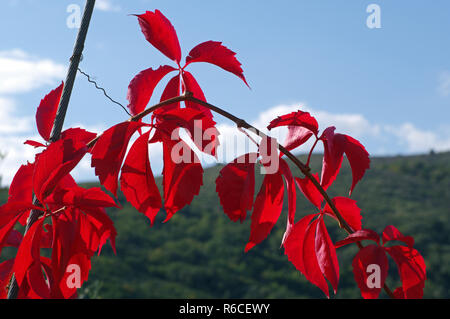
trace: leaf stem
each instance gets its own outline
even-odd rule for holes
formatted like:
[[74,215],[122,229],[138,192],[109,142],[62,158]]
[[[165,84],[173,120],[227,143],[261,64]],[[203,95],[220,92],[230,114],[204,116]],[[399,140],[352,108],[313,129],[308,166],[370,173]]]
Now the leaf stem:
[[310,161],[312,154],[313,151],[317,144],[319,140],[317,137],[318,136],[314,136],[316,137],[316,139],[310,151],[307,159],[306,166],[308,166],[309,168]]

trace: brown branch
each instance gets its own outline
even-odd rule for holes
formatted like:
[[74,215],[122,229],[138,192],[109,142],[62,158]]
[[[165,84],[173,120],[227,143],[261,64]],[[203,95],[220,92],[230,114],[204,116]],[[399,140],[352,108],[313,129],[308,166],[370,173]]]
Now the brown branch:
[[[128,121],[137,121],[148,115],[161,107],[174,103],[185,101],[191,101],[201,105],[221,115],[234,122],[238,128],[243,128],[252,131],[262,138],[266,138],[270,137],[244,120],[239,118],[228,112],[214,105],[194,97],[191,92],[185,92],[184,94],[158,103],[136,115],[131,117]],[[325,190],[316,179],[312,176],[310,167],[305,164],[301,161],[281,144],[277,143],[278,149],[296,165],[300,170],[313,184],[323,197],[330,207],[338,220],[339,227],[343,229],[349,234],[354,233],[354,230],[349,226],[336,207],[334,203]],[[392,292],[388,286],[384,284],[384,290],[390,298],[395,298]],[[89,147],[93,146],[100,136],[98,136],[87,144]],[[356,242],[360,250],[364,247],[360,242]]]

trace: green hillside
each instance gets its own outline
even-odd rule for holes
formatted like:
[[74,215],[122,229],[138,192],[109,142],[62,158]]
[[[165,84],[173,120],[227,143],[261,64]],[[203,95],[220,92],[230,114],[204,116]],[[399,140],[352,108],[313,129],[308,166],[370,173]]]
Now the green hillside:
[[[179,212],[168,223],[162,223],[166,213],[161,212],[153,228],[145,217],[136,211],[121,197],[122,210],[109,210],[118,231],[116,257],[108,245],[104,247],[101,256],[93,258],[92,269],[88,283],[82,289],[80,296],[94,298],[324,298],[323,294],[318,288],[307,282],[287,259],[280,245],[286,222],[286,206],[280,220],[266,240],[245,255],[244,248],[250,234],[250,218],[242,224],[231,222],[223,212],[215,190],[215,180],[222,165],[205,170],[204,183],[199,196],[195,198],[191,205]],[[363,226],[381,233],[385,226],[392,224],[405,234],[414,236],[417,248],[424,256],[427,266],[428,280],[425,287],[425,298],[450,298],[450,207],[450,153],[408,157],[373,158],[371,168],[357,187],[353,195],[363,212]],[[345,247],[338,250],[341,272],[341,278],[337,298],[360,298],[359,292],[352,275],[351,260],[356,252],[357,247]],[[346,162],[337,181],[330,191],[333,196],[347,194],[351,181],[351,172]],[[299,194],[298,201],[297,220],[307,214],[315,212],[312,206]],[[346,234],[337,228],[334,220],[328,219],[327,224],[334,240],[342,239]],[[393,263],[388,283],[393,289],[399,284],[392,279],[399,278]],[[313,169],[320,167],[319,157],[313,157]],[[4,202],[7,190],[2,190],[0,195]],[[301,176],[298,170],[293,170],[297,176]]]

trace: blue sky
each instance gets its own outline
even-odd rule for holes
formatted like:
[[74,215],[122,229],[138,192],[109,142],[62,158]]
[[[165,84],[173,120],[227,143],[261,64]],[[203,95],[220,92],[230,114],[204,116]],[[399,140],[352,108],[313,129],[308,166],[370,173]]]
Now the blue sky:
[[[262,128],[275,116],[298,109],[308,110],[317,117],[322,129],[333,123],[339,132],[350,134],[361,141],[372,155],[410,154],[428,152],[431,148],[440,151],[450,150],[450,2],[446,0],[394,1],[295,0],[289,1],[220,1],[98,0],[88,34],[81,68],[88,73],[117,100],[125,104],[128,83],[140,70],[172,62],[145,40],[133,15],[158,8],[172,23],[177,31],[184,57],[198,43],[209,40],[219,41],[237,53],[251,90],[238,78],[210,64],[196,64],[189,67],[201,86],[208,100]],[[7,184],[19,166],[27,160],[33,160],[34,150],[21,144],[25,139],[38,138],[34,122],[34,114],[41,98],[63,80],[78,30],[67,27],[67,7],[73,3],[84,7],[84,1],[24,0],[5,0],[0,2],[0,152],[6,153],[6,158],[0,164],[0,173],[3,177],[2,184]],[[81,125],[98,132],[128,118],[119,107],[111,103],[82,76],[78,74],[66,120],[66,127]],[[365,23],[369,14],[365,9],[371,4],[378,4],[381,11],[381,28],[369,29]],[[225,140],[235,134],[232,124],[217,116],[217,121]],[[77,176],[88,180],[92,174],[87,159]],[[151,159],[156,175],[160,170],[160,154],[155,149]],[[150,104],[159,100],[163,85],[159,85]]]

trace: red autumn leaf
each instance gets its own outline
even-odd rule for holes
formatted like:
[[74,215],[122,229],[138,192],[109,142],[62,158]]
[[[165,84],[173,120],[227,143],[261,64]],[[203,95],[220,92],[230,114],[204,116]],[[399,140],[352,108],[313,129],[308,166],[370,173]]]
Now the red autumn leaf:
[[386,280],[388,272],[388,261],[384,249],[377,245],[372,244],[363,248],[357,253],[352,262],[354,277],[357,284],[360,289],[362,297],[366,299],[377,299]]
[[317,231],[319,220],[320,219],[316,219],[308,226],[305,232],[305,237],[303,243],[303,250],[304,272],[306,279],[321,289],[329,299],[329,291],[328,286],[320,268],[318,259],[316,253],[316,241]]
[[220,42],[212,41],[206,41],[194,47],[186,58],[186,63],[185,67],[191,63],[196,62],[205,62],[213,64],[220,67],[225,70],[234,74],[243,80],[246,85],[248,86],[241,67],[241,63],[235,57],[236,53],[232,51],[226,47]]
[[33,177],[33,190],[38,199],[42,202],[52,192],[54,188],[59,182],[65,176],[77,165],[87,152],[87,148],[86,143],[69,138],[64,139],[60,139],[52,144],[37,157]]
[[24,143],[25,145],[29,145],[35,148],[44,147],[45,147],[47,146],[39,142],[32,140],[27,140]]
[[185,128],[193,142],[201,151],[214,156],[216,155],[216,149],[219,144],[218,135],[219,137],[219,132],[215,127],[215,123],[212,118],[208,117],[202,112],[198,110],[187,108],[171,109],[163,114],[156,115],[158,129],[153,137],[150,142],[161,141],[163,140],[162,133],[171,137],[174,130],[178,137],[179,128]]
[[369,155],[363,145],[355,139],[347,135],[334,133],[335,127],[328,127],[323,133],[321,137],[324,144],[324,156],[321,180],[321,184],[324,188],[328,188],[335,179],[340,169],[343,158],[343,154],[345,153],[352,169],[352,185],[349,192],[350,196],[355,186],[361,179],[366,171],[370,166],[370,162]]
[[129,102],[128,107],[131,113],[131,114],[135,115],[143,111],[149,102],[154,90],[157,85],[168,73],[177,70],[172,67],[167,65],[164,65],[155,70],[151,68],[142,71],[135,76],[130,82],[128,87],[127,98]]
[[139,137],[131,147],[123,165],[120,178],[121,189],[128,201],[140,212],[147,216],[150,220],[152,225],[157,214],[162,206],[161,197],[154,178],[150,165],[148,153],[148,144],[150,131]]
[[396,263],[397,265],[402,282],[403,297],[406,299],[419,299],[423,297],[423,290],[426,278],[426,266],[423,258],[417,250],[411,247],[399,246],[385,247],[385,250],[389,253]]
[[[320,210],[324,199],[322,195],[319,191],[314,185],[308,177],[304,177],[306,178],[296,178],[296,180],[297,184],[304,195],[310,202]],[[312,175],[314,179],[315,178],[318,182],[318,175],[317,173]]]
[[395,227],[391,225],[388,225],[384,230],[382,234],[383,245],[387,243],[389,241],[401,241],[408,245],[408,247],[412,248],[414,244],[414,238],[410,236],[405,236]]
[[[357,205],[356,201],[349,198],[343,197],[336,197],[332,199],[334,204],[338,211],[344,219],[353,230],[361,230],[362,226],[361,218],[362,219],[360,208]],[[327,202],[323,211],[323,212],[336,219],[337,221],[337,218]]]
[[53,290],[53,298],[71,298],[76,292],[76,288],[68,285],[67,277],[72,274],[72,270],[67,266],[72,265],[78,265],[80,272],[80,283],[82,284],[87,278],[91,266],[90,259],[92,252],[87,245],[82,236],[84,229],[81,223],[77,221],[77,209],[69,209],[65,214],[58,217],[59,218],[52,217],[52,223],[54,227],[54,237],[52,249],[51,264],[52,273],[55,283],[55,287]]
[[335,145],[335,141],[334,136],[335,127],[329,127],[324,130],[320,139],[324,142],[324,152],[322,168],[321,177],[321,185],[325,190],[332,184],[336,177],[340,169],[342,163],[344,150],[342,145]]
[[304,144],[313,134],[317,137],[318,131],[318,125],[317,120],[307,112],[299,111],[280,116],[273,120],[271,122],[267,128],[270,130],[276,127],[288,126],[288,134],[284,143],[285,148],[289,151],[298,147]]
[[147,40],[156,48],[170,59],[178,63],[181,61],[181,49],[175,29],[170,22],[159,10],[154,10],[156,12],[146,11],[145,14],[137,15],[139,24],[142,32]]
[[[183,92],[187,91],[192,93],[194,97],[198,99],[206,102],[205,96],[202,90],[196,80],[190,72],[184,71],[183,74]],[[212,114],[210,110],[204,106],[194,102],[187,100],[185,103],[187,108],[191,108],[202,112],[208,117],[213,118]]]
[[263,241],[268,235],[277,221],[281,213],[283,205],[284,189],[283,178],[280,170],[273,174],[266,174],[263,183],[255,200],[253,212],[251,218],[251,231],[249,241],[245,248],[245,252],[249,251],[252,248]]
[[23,238],[23,237],[22,233],[14,229],[13,229],[9,234],[5,244],[6,247],[10,246],[11,247],[19,247],[20,244]]
[[[97,236],[98,241],[92,241],[93,237],[87,237],[84,241],[87,247],[93,252],[98,251],[99,256],[103,245],[104,245],[108,239],[115,254],[116,252],[115,240],[117,233],[113,222],[102,207],[86,207],[88,206],[81,208],[87,218],[86,220],[92,227]],[[83,227],[85,227],[87,223],[80,224],[81,233],[84,231]],[[81,217],[85,215],[80,214]]]
[[303,255],[303,244],[307,228],[313,218],[317,216],[317,214],[311,214],[304,217],[293,226],[291,231],[287,237],[284,244],[285,252],[287,256],[289,261],[303,274],[305,274],[304,262]]
[[76,140],[83,142],[87,144],[96,138],[97,134],[95,133],[90,132],[81,128],[69,128],[61,133],[60,138],[61,139],[68,139],[68,138]]
[[[165,88],[161,96],[160,102],[179,96],[180,94],[180,76],[178,73],[177,75],[170,79]],[[177,109],[181,108],[180,107],[180,102],[176,102],[178,103],[174,103],[167,105],[166,105],[154,111],[152,117],[156,115],[164,113],[170,110]]]
[[276,139],[268,136],[261,137],[261,139],[258,150],[259,154],[261,157],[260,161],[264,168],[264,174],[273,174],[278,172],[280,165],[280,159],[278,155],[278,144]]
[[163,175],[164,205],[167,215],[165,222],[169,220],[174,214],[185,206],[191,203],[194,196],[198,195],[200,188],[203,183],[203,169],[196,154],[192,150],[183,140],[173,140],[166,136],[163,142],[163,158],[164,162]]
[[281,245],[283,246],[287,237],[288,237],[291,230],[294,224],[296,208],[296,183],[289,166],[284,160],[280,158],[280,168],[286,183],[286,190],[288,193],[288,212],[287,225],[286,230],[283,236],[282,243]]
[[32,182],[33,173],[34,169],[34,163],[27,163],[27,165],[22,165],[16,173],[10,185],[9,192],[9,196],[8,201],[10,202],[15,201],[19,201],[31,203],[33,195]]
[[27,279],[29,286],[30,290],[29,295],[32,296],[32,299],[49,299],[51,296],[51,292],[50,288],[45,279],[43,275],[43,270],[40,262],[38,263],[33,263],[27,272]]
[[257,153],[248,153],[237,158],[223,168],[216,180],[216,190],[225,213],[234,222],[240,220],[241,224],[245,220],[247,212],[252,209],[253,205],[255,181],[255,165],[257,158]]
[[14,227],[24,213],[28,212],[32,209],[36,209],[41,210],[41,208],[35,206],[29,203],[23,202],[8,202],[0,207],[0,253],[1,255],[2,248],[8,245],[8,241],[10,240],[10,235],[14,228]]
[[10,259],[0,263],[0,299],[6,299],[8,290],[7,287],[10,281],[10,279],[12,275],[12,270],[14,263],[14,259]]
[[69,206],[82,209],[86,208],[97,207],[118,207],[117,205],[111,197],[101,190],[101,188],[95,187],[87,189],[77,186],[78,187],[56,189],[51,195],[46,198],[45,203],[48,204],[55,204],[63,206]]
[[40,134],[44,140],[49,141],[51,132],[59,103],[62,94],[64,83],[62,82],[60,86],[53,90],[42,99],[36,113],[36,121],[38,130]]
[[378,234],[372,230],[368,229],[361,229],[349,235],[343,240],[339,241],[335,243],[335,247],[338,248],[349,244],[358,242],[364,240],[371,240],[377,243],[378,245],[380,239]]
[[0,228],[7,224],[8,223],[17,216],[22,214],[32,209],[42,210],[42,208],[35,206],[28,202],[9,201],[1,206],[0,207]]
[[326,228],[323,218],[320,218],[318,223],[316,236],[315,241],[315,251],[320,269],[323,275],[328,279],[332,286],[336,295],[339,279],[339,266],[335,248]]
[[276,127],[288,126],[289,127],[302,127],[307,129],[317,136],[318,132],[318,123],[316,119],[309,114],[311,113],[298,110],[298,111],[287,114],[282,116],[278,116],[276,119],[272,120],[267,128],[270,130]]
[[92,150],[92,159],[91,166],[95,168],[95,173],[99,178],[101,184],[108,190],[117,196],[118,180],[119,171],[126,152],[129,141],[134,133],[145,124],[131,121],[131,122],[126,121],[118,124],[105,131],[96,142]]
[[350,164],[352,171],[352,185],[349,194],[350,196],[353,190],[357,183],[361,180],[364,175],[365,171],[370,168],[370,162],[369,155],[364,146],[360,142],[353,138],[347,135],[339,135],[340,138],[345,139],[345,147],[344,151]]
[[30,228],[25,235],[21,244],[18,249],[14,264],[13,271],[15,274],[19,287],[26,275],[27,270],[35,263],[40,265],[40,243],[42,232],[42,228],[44,219],[38,219]]

